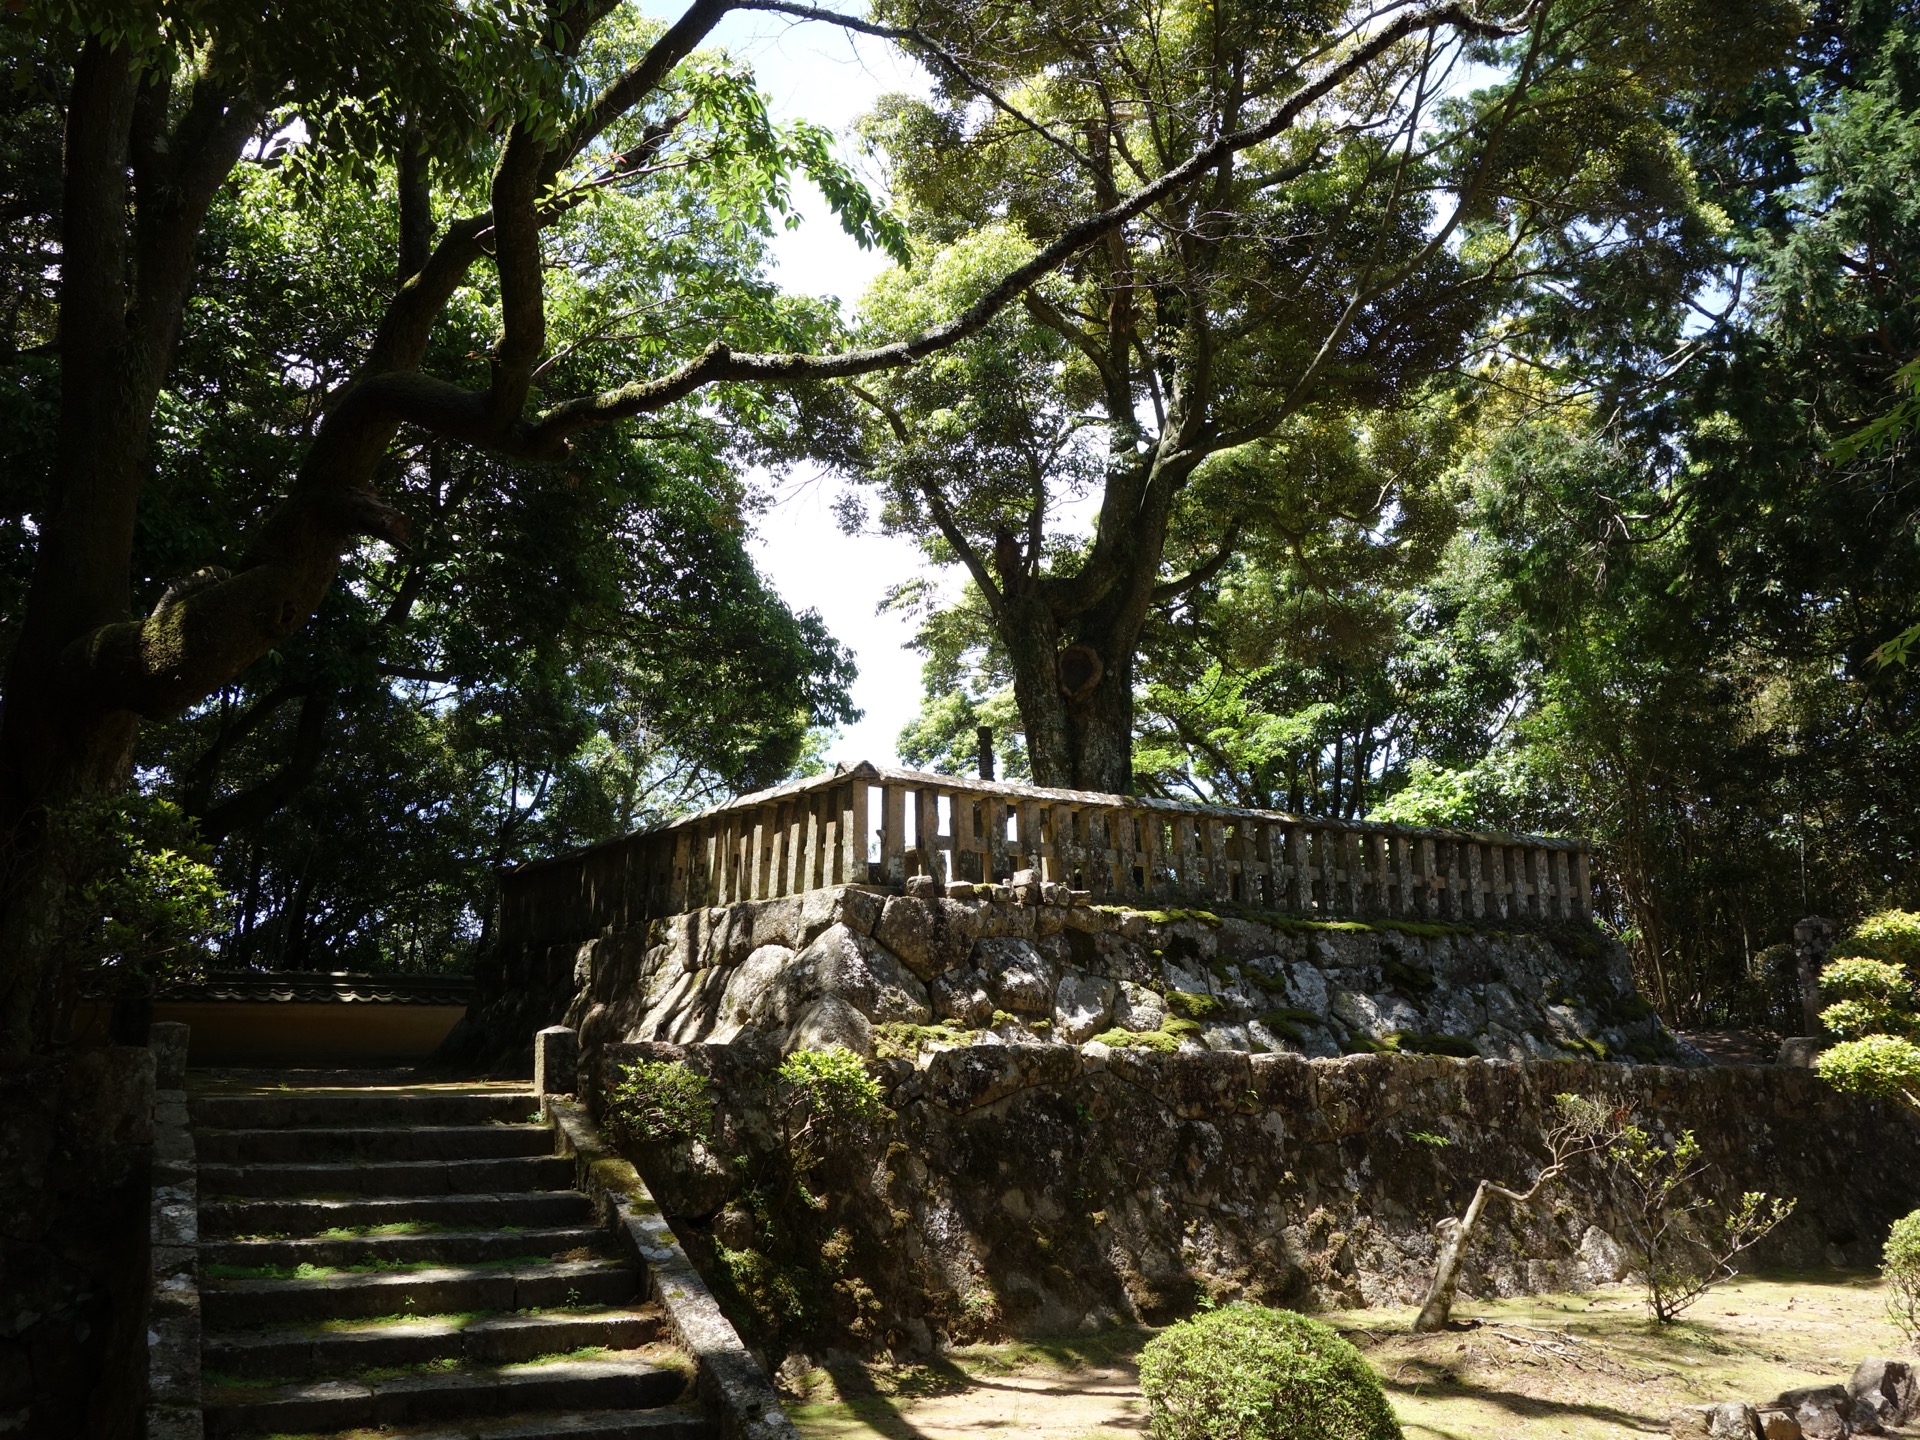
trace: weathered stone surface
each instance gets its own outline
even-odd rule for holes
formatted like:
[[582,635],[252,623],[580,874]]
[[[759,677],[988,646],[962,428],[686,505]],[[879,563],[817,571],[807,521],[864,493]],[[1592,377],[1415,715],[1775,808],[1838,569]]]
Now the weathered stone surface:
[[1674,1414],[1669,1421],[1669,1434],[1676,1440],[1760,1440],[1761,1433],[1758,1414],[1753,1406],[1744,1402],[1725,1402],[1715,1405],[1688,1407]]
[[[1030,876],[1016,888],[954,883],[948,893],[887,895],[875,887],[842,886],[774,900],[696,910],[590,938],[584,966],[581,943],[551,943],[519,955],[482,957],[478,1000],[462,1030],[477,1057],[527,1041],[556,1019],[579,1030],[586,1054],[620,1041],[717,1042],[757,1034],[783,1046],[799,1014],[824,992],[838,993],[872,1022],[923,1022],[938,1007],[942,1021],[979,1033],[979,1042],[1083,1043],[1086,1025],[1056,1013],[1055,988],[1068,980],[1079,998],[1116,986],[1107,1027],[1155,1032],[1167,1019],[1166,996],[1176,990],[1208,996],[1202,1031],[1181,1038],[1188,1047],[1333,1056],[1415,1035],[1450,1037],[1491,1058],[1566,1058],[1596,1053],[1644,1062],[1679,1056],[1679,1049],[1635,994],[1622,950],[1589,931],[1416,933],[1381,924],[1328,930],[1297,922],[1017,901],[1071,900]],[[976,981],[943,985],[938,1000],[926,987],[973,968]]]
[[1111,980],[1071,971],[1059,981],[1055,989],[1053,1019],[1055,1037],[1070,1043],[1077,1044],[1106,1029],[1117,988]]
[[[958,1046],[886,1063],[884,1081],[895,1115],[862,1152],[831,1162],[819,1188],[829,1209],[786,1221],[849,1237],[845,1274],[863,1299],[837,1319],[854,1346],[924,1319],[940,1342],[1123,1321],[1161,1322],[1188,1311],[1201,1291],[1293,1307],[1413,1302],[1432,1278],[1435,1223],[1464,1209],[1476,1176],[1523,1174],[1536,1165],[1555,1094],[1574,1090],[1628,1110],[1656,1130],[1683,1124],[1697,1132],[1720,1200],[1757,1187],[1799,1199],[1795,1215],[1755,1253],[1756,1264],[1793,1268],[1826,1264],[1829,1247],[1849,1265],[1871,1264],[1890,1221],[1907,1211],[1920,1169],[1920,1121],[1834,1092],[1805,1071],[1473,1060],[1386,1054],[1311,1061],[1297,1055],[1019,1043],[1017,1024],[995,1043]],[[1571,1287],[1602,1278],[1632,1227],[1632,1201],[1601,1168],[1585,1164],[1547,1203],[1510,1213],[1475,1240],[1461,1286],[1469,1297]],[[720,1126],[712,1152],[752,1158],[776,1142],[765,1100],[766,1055],[743,1045],[677,1047],[610,1047],[603,1062],[675,1057],[711,1076]],[[742,1171],[691,1169],[684,1194],[669,1173],[654,1189],[669,1214],[705,1217],[738,1198]],[[1442,1131],[1453,1142],[1443,1151],[1407,1139],[1409,1130]],[[1796,1421],[1821,1440],[1819,1417],[1795,1399]]]
[[922,980],[930,981],[965,962],[973,946],[973,907],[951,900],[905,896],[888,898],[872,934]]
[[923,1025],[932,1017],[925,986],[883,946],[839,924],[823,931],[797,958],[793,969],[779,982],[798,998],[832,993],[841,997],[873,1022],[900,1021]]
[[1777,1064],[1802,1068],[1811,1068],[1823,1047],[1823,1042],[1817,1037],[1789,1037],[1781,1041]]
[[553,1026],[542,1029],[535,1035],[535,1097],[574,1094],[580,1049],[578,1031],[566,1026]]
[[1854,1403],[1856,1425],[1867,1415],[1882,1425],[1903,1425],[1920,1416],[1920,1377],[1911,1363],[1898,1359],[1874,1357],[1862,1361],[1848,1383],[1847,1390]]
[[711,1038],[723,1040],[733,1038],[741,1029],[754,1026],[767,1013],[766,1003],[782,975],[790,969],[798,955],[786,945],[769,944],[756,947],[729,977],[720,1004],[720,1026]]
[[1792,1416],[1781,1410],[1762,1408],[1759,1412],[1760,1429],[1763,1440],[1803,1440],[1803,1435],[1798,1423]]
[[982,1029],[990,1023],[994,1008],[992,1000],[987,993],[981,973],[970,966],[941,976],[929,988],[933,1015],[936,1020],[968,1030]]
[[163,1091],[176,1091],[184,1089],[191,1027],[181,1022],[156,1021],[150,1025],[148,1047],[154,1056],[156,1089]]
[[1122,981],[1115,1002],[1113,1018],[1117,1027],[1137,1032],[1149,1032],[1159,1030],[1168,1016],[1165,1000],[1158,992],[1129,981]]
[[1852,1400],[1845,1385],[1831,1385],[1796,1390],[1784,1393],[1777,1397],[1770,1407],[1779,1409],[1796,1421],[1805,1440],[1843,1440],[1851,1431]]
[[1000,1008],[1018,1014],[1051,1016],[1056,978],[1055,967],[1032,942],[1019,939],[985,939],[974,946],[974,960],[982,975],[988,993]]
[[871,1054],[873,1049],[871,1024],[864,1015],[839,994],[827,993],[814,1000],[798,1015],[786,1041],[785,1050],[844,1048],[864,1056]]
[[1625,1278],[1631,1272],[1631,1261],[1623,1247],[1606,1231],[1595,1225],[1589,1225],[1580,1239],[1578,1254],[1579,1276],[1584,1284],[1594,1286],[1615,1283]]

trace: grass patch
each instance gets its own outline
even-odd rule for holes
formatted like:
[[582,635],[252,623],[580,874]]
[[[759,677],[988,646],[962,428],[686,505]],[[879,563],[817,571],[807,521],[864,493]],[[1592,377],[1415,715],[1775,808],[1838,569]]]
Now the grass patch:
[[556,1263],[569,1259],[597,1259],[597,1255],[568,1252],[566,1256],[548,1257],[525,1255],[493,1260],[466,1262],[448,1262],[443,1260],[371,1261],[348,1266],[326,1266],[303,1262],[296,1266],[264,1266],[248,1267],[214,1263],[202,1268],[203,1279],[228,1281],[318,1279],[349,1275],[410,1272],[448,1268],[501,1269]]
[[874,1025],[873,1032],[876,1059],[915,1059],[922,1048],[930,1044],[960,1046],[970,1044],[977,1038],[978,1032],[941,1024],[920,1025],[901,1021],[892,1021]]
[[455,1228],[440,1222],[424,1221],[401,1221],[382,1224],[345,1227],[333,1227],[319,1232],[317,1238],[332,1240],[430,1235],[448,1232]]

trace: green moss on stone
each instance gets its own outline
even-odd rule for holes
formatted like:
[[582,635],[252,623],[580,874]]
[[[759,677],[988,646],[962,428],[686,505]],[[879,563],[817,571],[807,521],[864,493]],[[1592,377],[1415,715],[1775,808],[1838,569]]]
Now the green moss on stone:
[[1201,1021],[1217,1018],[1225,1013],[1226,1005],[1219,997],[1201,993],[1170,990],[1165,997],[1168,1010],[1173,1015],[1189,1021]]

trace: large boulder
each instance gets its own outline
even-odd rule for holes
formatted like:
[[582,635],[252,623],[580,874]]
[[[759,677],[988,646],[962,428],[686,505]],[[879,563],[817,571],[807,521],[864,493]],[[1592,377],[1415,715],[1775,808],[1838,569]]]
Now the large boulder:
[[[735,996],[734,1023],[743,1027],[789,1031],[815,1001],[826,995],[836,995],[872,1023],[899,1022],[926,1024],[932,1016],[926,987],[880,944],[838,922],[823,931],[789,963],[775,969],[768,946],[750,956],[737,973],[729,983],[728,993]],[[764,989],[753,990],[758,976],[773,972]]]
[[765,1019],[769,997],[796,961],[796,953],[786,945],[768,944],[756,948],[729,976],[720,1002],[716,1028],[709,1038],[716,1043],[733,1039],[743,1030],[751,1028]]
[[975,962],[984,976],[986,989],[998,1007],[1014,1014],[1051,1016],[1057,976],[1055,966],[1028,940],[1012,938],[990,938],[978,942],[974,948]]
[[976,968],[970,966],[943,974],[929,986],[932,1011],[936,1020],[969,1030],[983,1030],[990,1022],[994,1007],[992,1000],[986,992],[982,975]]
[[873,1048],[871,1024],[864,1015],[839,995],[828,993],[813,1001],[798,1017],[789,1034],[784,1048],[786,1052],[843,1048],[863,1056],[870,1056]]
[[1670,1418],[1669,1433],[1673,1440],[1762,1440],[1758,1414],[1753,1406],[1744,1402],[1731,1401],[1713,1405],[1690,1407],[1677,1412]]
[[1798,1424],[1804,1440],[1844,1440],[1852,1431],[1852,1399],[1845,1385],[1832,1385],[1795,1390],[1781,1394],[1768,1408],[1782,1410]]
[[932,1016],[926,988],[885,946],[836,924],[823,932],[799,956],[795,968],[808,973],[818,992],[838,994],[874,1023],[895,1022],[926,1024]]
[[1117,1027],[1136,1032],[1150,1032],[1160,1030],[1168,1014],[1164,997],[1155,990],[1129,981],[1121,982],[1114,1004],[1113,1018]]
[[872,936],[884,945],[921,979],[929,982],[966,962],[974,939],[973,907],[953,900],[900,896],[887,898]]
[[1077,971],[1068,971],[1058,982],[1054,995],[1053,1027],[1056,1037],[1068,1043],[1079,1044],[1106,1029],[1117,988],[1112,981]]
[[1875,1356],[1861,1362],[1847,1386],[1854,1410],[1852,1419],[1856,1429],[1865,1429],[1863,1422],[1869,1421],[1880,1426],[1901,1426],[1920,1416],[1920,1377],[1908,1361]]

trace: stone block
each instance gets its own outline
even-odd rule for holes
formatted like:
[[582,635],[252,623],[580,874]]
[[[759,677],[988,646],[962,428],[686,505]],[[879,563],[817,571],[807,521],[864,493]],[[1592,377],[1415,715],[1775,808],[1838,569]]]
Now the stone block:
[[1106,1029],[1116,991],[1116,985],[1108,980],[1075,971],[1064,975],[1055,990],[1053,1023],[1056,1037],[1064,1042],[1077,1045]]
[[146,1410],[145,1440],[204,1440],[204,1417],[200,1406],[194,1405],[190,1407],[155,1405]]
[[1773,1409],[1763,1409],[1758,1412],[1763,1440],[1803,1440],[1802,1432],[1796,1420],[1784,1411]]
[[936,897],[940,892],[939,882],[932,875],[917,875],[908,878],[905,883],[904,891],[907,896],[915,898],[928,899]]
[[1753,1406],[1745,1402],[1732,1401],[1706,1406],[1689,1407],[1674,1414],[1669,1420],[1669,1434],[1676,1440],[1760,1440],[1761,1433],[1758,1414]]
[[1781,1041],[1777,1061],[1780,1065],[1799,1068],[1811,1068],[1824,1045],[1818,1037],[1789,1037]]
[[1852,1401],[1845,1385],[1832,1385],[1794,1390],[1778,1396],[1769,1407],[1784,1412],[1796,1421],[1805,1440],[1843,1440],[1851,1433]]
[[786,1052],[842,1048],[863,1056],[871,1055],[873,1048],[871,1024],[863,1014],[839,995],[828,993],[821,996],[803,1011],[794,1024],[786,1042]]
[[1920,1416],[1920,1377],[1910,1362],[1884,1357],[1874,1357],[1862,1361],[1846,1386],[1855,1408],[1854,1422],[1857,1428],[1866,1411],[1881,1425],[1903,1425]]
[[974,946],[975,962],[984,975],[986,990],[1000,1008],[1016,1014],[1051,1015],[1057,975],[1054,965],[1029,941],[1018,939],[985,939]]
[[573,1094],[576,1090],[579,1059],[579,1037],[575,1030],[562,1026],[552,1026],[536,1032],[534,1088],[536,1096]]
[[926,986],[884,945],[841,924],[822,932],[800,955],[782,983],[797,998],[830,993],[839,995],[874,1023],[895,1021],[924,1025],[932,1017]]
[[190,1026],[180,1022],[155,1021],[150,1025],[148,1047],[153,1052],[155,1067],[155,1085],[159,1091],[184,1089],[187,1066]]
[[888,948],[921,979],[930,980],[964,963],[970,951],[974,932],[972,906],[943,898],[919,898],[912,895],[887,899],[873,931],[873,938]]

